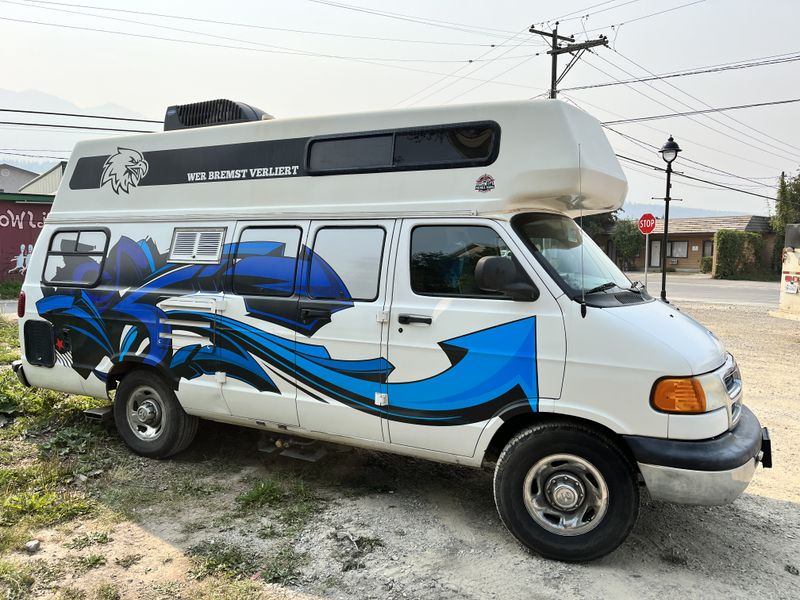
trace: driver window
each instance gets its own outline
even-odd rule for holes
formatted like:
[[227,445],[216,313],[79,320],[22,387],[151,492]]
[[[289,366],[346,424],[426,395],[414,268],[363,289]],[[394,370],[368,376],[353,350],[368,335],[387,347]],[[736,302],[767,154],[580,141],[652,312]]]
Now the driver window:
[[500,236],[490,227],[480,226],[440,226],[418,226],[413,229],[411,239],[410,273],[412,290],[417,294],[423,295],[469,297],[506,297],[504,293],[483,291],[476,286],[474,272],[478,261],[485,256],[497,256],[512,257],[511,252]]

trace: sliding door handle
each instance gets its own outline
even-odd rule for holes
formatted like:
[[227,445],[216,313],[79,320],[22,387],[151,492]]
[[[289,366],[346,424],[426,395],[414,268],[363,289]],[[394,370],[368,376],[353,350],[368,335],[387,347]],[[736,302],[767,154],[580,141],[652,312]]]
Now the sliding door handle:
[[311,321],[316,320],[331,321],[331,311],[327,309],[305,308],[300,309],[300,317],[302,321]]
[[429,316],[414,315],[406,314],[400,314],[398,317],[398,322],[401,324],[409,324],[416,323],[430,325],[432,324],[432,318]]

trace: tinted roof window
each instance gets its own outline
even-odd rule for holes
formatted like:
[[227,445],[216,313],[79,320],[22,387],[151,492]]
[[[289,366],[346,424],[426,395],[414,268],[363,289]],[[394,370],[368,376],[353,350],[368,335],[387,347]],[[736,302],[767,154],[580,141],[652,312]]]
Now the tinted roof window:
[[312,142],[309,152],[309,167],[314,170],[333,170],[384,167],[391,166],[392,158],[392,134],[368,136],[322,140]]
[[459,127],[455,128],[432,130],[422,130],[414,132],[398,133],[396,137],[394,155],[394,163],[399,166],[421,165],[443,163],[460,163],[469,161],[487,159],[492,153],[494,142],[494,130],[487,127]]

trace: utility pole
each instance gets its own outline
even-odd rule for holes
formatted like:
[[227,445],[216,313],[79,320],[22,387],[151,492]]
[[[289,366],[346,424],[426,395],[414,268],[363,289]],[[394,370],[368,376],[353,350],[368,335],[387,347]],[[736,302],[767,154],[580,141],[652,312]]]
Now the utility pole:
[[[605,36],[601,36],[597,39],[579,43],[575,43],[574,36],[562,36],[558,35],[558,22],[556,22],[553,30],[549,32],[538,30],[531,26],[529,32],[538,34],[544,37],[550,44],[551,49],[547,53],[551,55],[551,85],[549,96],[552,100],[557,97],[557,86],[576,63],[587,49],[598,46],[608,46],[608,41]],[[558,55],[566,53],[572,54],[571,59],[559,77],[558,73]],[[562,46],[558,44],[561,41],[568,43]]]

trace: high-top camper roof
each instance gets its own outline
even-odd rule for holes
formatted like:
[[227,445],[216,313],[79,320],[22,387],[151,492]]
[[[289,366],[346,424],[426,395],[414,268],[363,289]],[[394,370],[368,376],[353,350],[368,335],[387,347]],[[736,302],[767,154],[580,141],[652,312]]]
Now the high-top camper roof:
[[556,100],[539,100],[270,120],[80,142],[76,145],[48,220],[55,222],[229,218],[386,216],[456,214],[508,215],[521,211],[552,210],[574,215],[614,210],[622,205],[628,184],[597,119],[576,108]]

